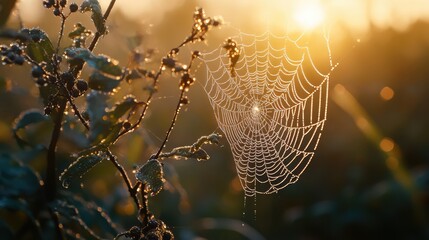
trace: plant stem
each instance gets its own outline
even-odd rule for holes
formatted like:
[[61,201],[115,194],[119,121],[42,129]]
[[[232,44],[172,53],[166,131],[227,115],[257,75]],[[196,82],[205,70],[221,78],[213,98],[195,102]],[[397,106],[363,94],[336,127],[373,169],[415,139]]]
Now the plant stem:
[[138,187],[139,186],[133,187],[127,173],[123,167],[117,160],[116,156],[113,155],[110,151],[111,150],[107,150],[106,152],[109,158],[109,162],[110,161],[113,163],[120,173],[125,183],[126,184],[131,197],[132,197],[135,203],[137,208],[140,209],[141,207],[141,205],[136,195]]
[[[101,36],[102,35],[98,32],[96,32],[96,33],[93,40],[88,48],[91,51],[93,51],[95,47],[98,42],[98,41]],[[103,16],[104,20],[106,21],[110,14],[112,9],[113,8],[116,1],[117,0],[111,0],[109,5],[104,15]]]
[[143,226],[146,226],[149,221],[150,217],[148,206],[148,192],[146,188],[146,184],[142,183],[141,190],[142,188],[141,196],[142,194],[142,206],[140,209],[139,213],[141,218],[142,218],[142,222]]
[[57,180],[56,167],[56,149],[59,138],[61,133],[62,123],[63,118],[65,109],[67,104],[67,100],[63,100],[60,102],[60,106],[58,110],[58,114],[54,120],[54,128],[52,134],[51,139],[48,150],[47,157],[46,174],[45,187],[45,191],[46,197],[49,202],[55,199],[56,193],[57,192],[56,185]]
[[161,153],[163,149],[166,145],[173,129],[176,123],[178,116],[180,112],[182,103],[181,102],[185,92],[185,88],[184,87],[181,91],[180,97],[176,107],[175,113],[172,120],[169,128],[166,134],[162,144],[159,149],[154,158],[157,159]]

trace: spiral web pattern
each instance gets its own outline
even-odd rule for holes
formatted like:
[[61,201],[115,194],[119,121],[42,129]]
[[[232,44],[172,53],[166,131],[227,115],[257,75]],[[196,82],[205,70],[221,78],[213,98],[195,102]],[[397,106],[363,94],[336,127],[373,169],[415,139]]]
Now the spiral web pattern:
[[219,48],[211,52],[204,54],[203,59],[207,72],[207,78],[204,88],[208,96],[220,129],[224,132],[232,151],[238,175],[246,196],[253,196],[257,194],[268,194],[273,193],[297,181],[310,162],[318,145],[327,115],[327,103],[329,74],[322,74],[316,67],[311,58],[309,48],[298,44],[298,40],[293,40],[284,36],[280,37],[267,32],[261,35],[255,35],[240,33],[238,37],[234,38],[240,50],[240,57],[235,67],[235,73],[231,72],[230,63],[225,49]]

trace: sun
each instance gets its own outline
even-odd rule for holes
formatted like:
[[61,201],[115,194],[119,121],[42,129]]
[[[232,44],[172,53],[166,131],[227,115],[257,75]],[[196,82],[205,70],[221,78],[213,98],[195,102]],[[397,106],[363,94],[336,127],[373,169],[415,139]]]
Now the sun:
[[325,18],[325,13],[323,7],[317,2],[304,2],[296,7],[296,10],[294,11],[293,18],[296,23],[302,28],[306,30],[310,30],[320,25],[324,22]]

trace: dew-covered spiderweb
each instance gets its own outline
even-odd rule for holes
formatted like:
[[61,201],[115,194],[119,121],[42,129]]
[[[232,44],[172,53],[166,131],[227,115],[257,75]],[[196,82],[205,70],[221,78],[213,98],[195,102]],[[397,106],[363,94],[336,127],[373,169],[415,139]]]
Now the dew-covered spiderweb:
[[237,36],[232,38],[237,44],[241,56],[232,70],[229,56],[222,46],[211,52],[203,54],[203,61],[207,71],[207,77],[204,88],[208,96],[219,127],[224,133],[232,151],[238,175],[246,196],[253,196],[257,194],[268,194],[273,193],[297,181],[312,159],[319,142],[327,116],[327,103],[329,76],[332,66],[327,40],[324,44],[328,54],[327,73],[322,73],[312,59],[313,54],[305,41],[300,37],[293,39],[288,36],[277,36],[269,31],[259,35],[248,34],[240,32]]

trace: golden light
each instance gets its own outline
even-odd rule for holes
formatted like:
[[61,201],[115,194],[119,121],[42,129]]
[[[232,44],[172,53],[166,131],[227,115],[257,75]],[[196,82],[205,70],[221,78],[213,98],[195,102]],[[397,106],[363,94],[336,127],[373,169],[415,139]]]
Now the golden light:
[[383,88],[380,92],[380,96],[383,100],[387,101],[391,100],[394,96],[394,90],[391,88],[386,86],[386,87]]
[[379,146],[381,150],[385,152],[389,152],[393,150],[395,146],[395,144],[393,140],[389,138],[383,138],[380,142]]
[[323,7],[317,2],[312,1],[314,2],[305,2],[297,6],[296,10],[294,12],[293,17],[297,24],[302,28],[306,30],[310,30],[322,24],[325,19],[325,13]]

